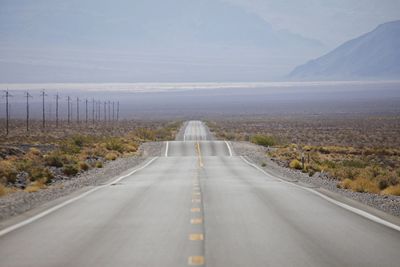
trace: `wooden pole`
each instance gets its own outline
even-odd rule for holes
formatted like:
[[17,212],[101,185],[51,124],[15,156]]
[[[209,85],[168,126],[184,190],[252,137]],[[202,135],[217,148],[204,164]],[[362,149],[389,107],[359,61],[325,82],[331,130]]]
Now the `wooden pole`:
[[44,129],[46,125],[45,120],[45,99],[46,93],[45,95],[45,90],[43,90],[42,93],[42,128]]
[[6,136],[8,136],[9,132],[9,122],[10,118],[9,103],[9,98],[11,95],[9,93],[8,88],[6,91]]
[[58,129],[59,123],[59,95],[57,92],[56,97],[56,126]]
[[79,119],[80,121],[79,114],[79,97],[77,97],[76,101],[77,99],[77,122],[79,125]]
[[117,121],[119,121],[119,100],[117,103]]
[[88,121],[88,100],[86,97],[85,103],[86,113],[85,122],[87,125]]
[[29,132],[29,120],[30,116],[29,103],[29,98],[32,97],[27,90],[26,95],[26,131]]
[[68,101],[68,120],[67,121],[69,125],[70,123],[70,96],[67,97]]

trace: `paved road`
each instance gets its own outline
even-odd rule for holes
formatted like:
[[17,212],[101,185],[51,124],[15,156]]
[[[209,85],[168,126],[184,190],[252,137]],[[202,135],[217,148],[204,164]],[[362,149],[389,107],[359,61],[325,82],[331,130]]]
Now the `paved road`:
[[168,142],[166,154],[154,160],[144,168],[112,185],[105,186],[31,223],[0,236],[0,266],[27,266],[31,267],[62,266],[191,266],[253,266],[400,266],[400,232],[372,221],[336,205],[311,192],[268,176],[250,166],[239,156],[235,155],[224,141],[206,141],[212,136],[201,122],[191,121],[187,125],[181,141]]

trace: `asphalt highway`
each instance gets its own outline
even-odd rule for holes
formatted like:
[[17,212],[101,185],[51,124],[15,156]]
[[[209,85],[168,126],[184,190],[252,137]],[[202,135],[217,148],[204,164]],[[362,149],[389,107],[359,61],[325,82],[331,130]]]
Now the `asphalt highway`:
[[149,160],[136,171],[109,184],[91,190],[74,200],[26,222],[21,222],[12,229],[3,229],[0,233],[0,266],[8,267],[17,266],[38,267],[69,266],[73,267],[86,266],[216,266],[220,267],[313,266],[400,266],[400,233],[397,229],[367,218],[327,200],[309,189],[280,180],[257,169],[233,151],[226,141],[214,141],[206,126],[201,121],[189,121],[179,140],[167,142],[162,156]]

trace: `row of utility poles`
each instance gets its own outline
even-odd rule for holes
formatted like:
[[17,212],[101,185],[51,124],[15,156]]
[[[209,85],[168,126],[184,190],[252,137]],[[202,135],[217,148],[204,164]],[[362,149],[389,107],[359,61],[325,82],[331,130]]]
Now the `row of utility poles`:
[[[84,122],[87,126],[91,120],[92,125],[96,122],[114,122],[119,120],[120,103],[112,101],[102,101],[92,98],[90,102],[88,98],[82,100],[78,97],[76,97],[76,123],[80,124]],[[9,98],[13,96],[7,89],[3,97],[6,99],[6,135],[9,135],[10,107]],[[73,98],[69,96],[66,96],[67,106],[67,125],[71,124],[73,120]],[[26,104],[26,131],[29,131],[30,124],[30,98],[34,97],[28,92],[25,92]],[[46,111],[45,107],[47,94],[43,89],[40,94],[42,101],[42,128],[46,129]],[[55,113],[55,117],[56,127],[59,127],[59,108],[60,96],[57,92],[55,96],[55,102],[56,106]],[[83,121],[79,115],[81,114],[80,107],[81,102],[85,107],[85,116]],[[90,115],[89,108],[91,108],[91,117]],[[103,105],[103,114],[101,111]]]

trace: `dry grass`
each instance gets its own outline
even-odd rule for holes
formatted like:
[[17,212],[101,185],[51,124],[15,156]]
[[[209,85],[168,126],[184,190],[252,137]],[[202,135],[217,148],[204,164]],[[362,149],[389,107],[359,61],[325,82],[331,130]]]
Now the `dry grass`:
[[399,185],[393,186],[391,186],[385,189],[382,193],[386,195],[393,195],[400,196],[400,183]]
[[30,193],[36,192],[42,189],[46,188],[46,181],[44,180],[40,180],[36,181],[32,183],[27,187],[26,187],[24,191]]
[[366,178],[357,178],[357,179],[351,182],[350,185],[350,189],[351,189],[356,192],[365,193],[363,192],[370,193],[380,193],[380,190],[377,184],[371,180]]
[[118,158],[118,154],[117,153],[109,152],[111,153],[107,153],[105,157],[105,159],[110,161],[111,160],[113,161],[117,159]]
[[295,159],[291,161],[289,165],[290,167],[291,168],[300,170],[301,168],[302,170],[301,162],[296,159]]

